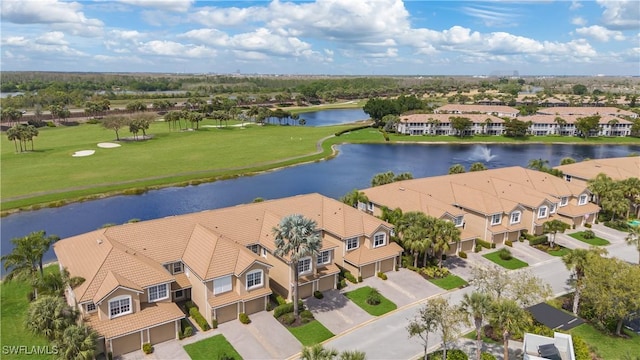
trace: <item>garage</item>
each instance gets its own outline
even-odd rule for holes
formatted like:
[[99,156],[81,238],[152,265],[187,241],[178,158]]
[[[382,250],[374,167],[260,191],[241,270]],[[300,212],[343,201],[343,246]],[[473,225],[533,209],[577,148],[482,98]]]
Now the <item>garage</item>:
[[259,312],[264,310],[265,308],[265,298],[261,297],[256,299],[255,299],[244,303],[245,311],[246,314],[251,314]]
[[301,300],[302,299],[312,296],[313,292],[313,284],[314,283],[310,282],[306,284],[299,286],[298,291],[298,296]]
[[361,275],[363,279],[366,278],[371,277],[375,275],[375,263],[373,263],[371,264],[365,265],[361,267]]
[[176,338],[176,327],[175,322],[169,323],[152,328],[149,330],[150,338],[150,343],[155,344],[174,339]]
[[113,339],[111,340],[112,346],[112,351],[113,357],[139,350],[141,349],[142,345],[140,331],[132,334]]
[[335,288],[335,275],[331,275],[331,276],[324,277],[319,279],[318,290],[323,292],[324,291],[331,290]]
[[474,249],[474,240],[473,239],[471,240],[462,241],[461,243],[461,247],[462,251],[467,252],[472,252]]
[[519,235],[519,231],[515,231],[508,233],[507,241],[508,240],[514,242],[518,241]]
[[444,253],[448,256],[457,254],[458,244],[456,243],[452,243],[450,244],[449,245],[449,249]]
[[234,320],[237,318],[238,311],[237,308],[237,304],[231,304],[214,310],[214,315],[218,323],[218,324]]
[[395,267],[395,258],[389,258],[391,259],[386,259],[381,261],[380,264],[380,271],[382,272],[386,272],[393,271]]

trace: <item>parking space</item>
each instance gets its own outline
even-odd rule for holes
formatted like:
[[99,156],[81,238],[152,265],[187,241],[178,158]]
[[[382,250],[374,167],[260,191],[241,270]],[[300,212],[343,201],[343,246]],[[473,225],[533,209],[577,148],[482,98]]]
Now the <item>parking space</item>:
[[554,259],[555,257],[551,255],[537,249],[529,245],[525,242],[514,242],[512,247],[507,247],[507,249],[511,250],[512,254],[519,259],[526,262],[531,266],[535,265],[535,264]]
[[311,297],[305,300],[305,304],[314,315],[315,318],[334,334],[340,334],[373,318],[373,317],[347,298],[337,290],[325,291],[323,299],[318,299]]
[[399,307],[401,307],[412,303],[444,292],[444,290],[431,283],[417,273],[407,269],[402,268],[397,271],[387,272],[388,280],[383,280],[377,277],[366,278],[362,284],[377,288],[381,294],[393,302]]
[[467,281],[473,278],[472,268],[475,266],[471,259],[463,259],[457,256],[449,256],[444,262],[444,266],[448,268],[451,273]]

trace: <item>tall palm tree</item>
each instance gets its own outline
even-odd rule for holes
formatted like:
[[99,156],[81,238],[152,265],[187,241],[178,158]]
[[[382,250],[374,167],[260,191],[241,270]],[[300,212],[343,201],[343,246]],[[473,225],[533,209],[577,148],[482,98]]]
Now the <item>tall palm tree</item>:
[[460,231],[453,222],[440,219],[436,219],[431,233],[432,235],[431,239],[433,244],[433,249],[438,255],[439,266],[442,267],[442,257],[443,253],[449,250],[451,243],[456,243],[460,241]]
[[365,203],[365,204],[369,202],[368,198],[364,193],[357,190],[358,189],[354,189],[348,193],[341,198],[340,201],[351,206],[355,208],[357,208],[359,203]]
[[626,236],[625,241],[630,245],[635,246],[639,256],[639,265],[640,263],[640,229],[639,225],[634,227],[630,227],[629,230],[629,234]]
[[69,306],[62,297],[46,295],[36,300],[29,306],[25,320],[26,328],[33,333],[47,337],[50,340],[61,339],[64,330],[75,323],[78,314],[76,310]]
[[476,331],[476,354],[477,360],[480,360],[483,346],[482,333],[484,320],[488,315],[491,309],[492,301],[491,297],[487,294],[475,291],[471,294],[465,293],[461,305],[461,306],[473,319]]
[[[621,181],[621,186],[625,197],[629,199],[630,204],[630,208],[633,207],[637,216],[637,209],[640,204],[640,179],[637,177],[632,177]],[[629,215],[627,212],[627,218]]]
[[404,248],[414,255],[414,267],[417,267],[418,256],[422,253],[426,254],[424,263],[426,264],[426,260],[427,250],[431,247],[432,243],[430,236],[430,230],[433,228],[434,220],[421,212],[415,211],[402,214],[402,216],[399,220],[397,226],[400,239]]
[[502,299],[494,302],[489,315],[489,322],[494,329],[502,334],[504,353],[503,359],[508,360],[509,358],[509,352],[508,343],[510,338],[514,334],[523,332],[531,323],[531,319],[529,314],[514,301],[509,299]]
[[558,232],[562,233],[569,228],[569,225],[557,219],[553,219],[555,220],[548,221],[543,224],[543,231],[552,234],[550,242],[550,247],[553,248],[555,247],[555,239]]
[[7,129],[6,133],[9,141],[13,141],[14,143],[15,148],[15,152],[18,153],[18,142],[20,142],[20,152],[22,152],[22,144],[20,136],[20,132],[18,126],[16,125],[12,127],[8,129]]
[[588,188],[592,193],[596,195],[597,204],[600,205],[602,198],[607,196],[614,190],[615,184],[612,178],[603,173],[599,173],[596,178],[588,180]]
[[531,169],[541,171],[545,171],[549,162],[548,160],[544,160],[540,158],[541,159],[534,159],[530,160],[527,167]]
[[[274,227],[272,231],[275,237],[275,243],[276,249],[274,254],[282,258],[288,257],[294,273],[294,282],[292,291],[294,304],[294,314],[297,318],[299,314],[298,303],[298,289],[299,275],[300,271],[299,266],[300,260],[305,257],[317,255],[322,246],[322,240],[316,222],[299,214],[294,214],[283,217],[278,226]],[[312,260],[311,267],[315,263]]]
[[304,347],[301,354],[301,360],[330,360],[335,358],[338,354],[337,350],[324,348],[321,344],[317,344],[310,347]]
[[60,350],[60,358],[68,360],[89,360],[93,359],[96,351],[96,343],[98,336],[96,332],[84,325],[75,325],[75,324],[66,328],[62,334],[61,338],[57,343],[58,347]]

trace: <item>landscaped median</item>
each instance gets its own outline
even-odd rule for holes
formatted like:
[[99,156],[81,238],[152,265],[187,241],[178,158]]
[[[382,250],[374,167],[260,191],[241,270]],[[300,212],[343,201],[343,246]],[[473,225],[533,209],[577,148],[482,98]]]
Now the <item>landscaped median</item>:
[[487,259],[507,269],[512,269],[510,270],[526,267],[528,266],[528,263],[514,257],[508,249],[504,248],[499,250],[488,254],[482,255]]
[[311,311],[305,309],[303,302],[299,300],[299,315],[297,318],[294,314],[293,303],[284,303],[276,307],[273,314],[275,318],[279,320],[291,333],[301,343],[305,346],[311,346],[322,342],[334,336],[335,335],[315,319]]
[[465,280],[455,275],[450,274],[445,277],[441,278],[437,278],[429,279],[430,282],[439,287],[445,290],[449,290],[453,289],[460,288],[467,286],[469,284]]
[[610,244],[609,241],[596,236],[591,230],[587,230],[570,234],[568,235],[573,238],[593,246],[605,246]]
[[224,336],[220,334],[191,344],[185,345],[184,348],[192,360],[226,359],[233,359],[242,360],[242,358]]
[[367,286],[365,286],[358,289],[344,293],[344,295],[372,316],[380,316],[396,309],[397,308],[396,304],[386,298],[379,293],[377,289]]

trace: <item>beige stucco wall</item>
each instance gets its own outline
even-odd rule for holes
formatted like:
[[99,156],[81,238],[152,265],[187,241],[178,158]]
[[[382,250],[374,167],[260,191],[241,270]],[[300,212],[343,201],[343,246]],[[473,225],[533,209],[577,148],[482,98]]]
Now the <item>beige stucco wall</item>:
[[211,323],[211,318],[209,308],[210,308],[206,300],[206,294],[207,289],[203,283],[193,273],[189,272],[189,276],[188,277],[192,285],[191,292],[191,300],[197,305],[200,312],[205,318],[207,322]]
[[465,209],[466,213],[464,217],[465,223],[465,229],[473,233],[478,234],[482,238],[486,240],[489,241],[489,239],[485,239],[491,235],[488,233],[486,228],[487,222],[486,217],[482,214],[472,211]]
[[99,304],[97,304],[98,312],[99,316],[101,320],[109,319],[109,301],[119,296],[128,295],[126,296],[131,296],[131,300],[132,314],[140,310],[140,305],[139,294],[135,292],[123,288],[119,288],[107,297]]
[[244,272],[240,277],[235,277],[235,281],[233,281],[233,291],[235,291],[242,296],[251,292],[246,289],[246,274],[256,270],[262,270],[263,282],[263,287],[268,286],[269,282],[269,269],[263,265],[256,263],[254,263],[251,267]]
[[[140,294],[140,302],[143,303],[147,303],[149,298],[148,295],[148,288],[145,288],[143,294]],[[170,302],[172,301],[171,296],[171,288],[170,284],[171,283],[167,284],[167,291],[169,296],[165,299],[156,301],[157,302]]]
[[270,284],[276,283],[276,285],[271,285],[274,290],[279,294],[286,298],[288,297],[290,292],[289,285],[293,279],[290,278],[291,272],[291,267],[290,265],[275,257],[271,257],[270,262],[273,266],[273,267],[269,269]]

